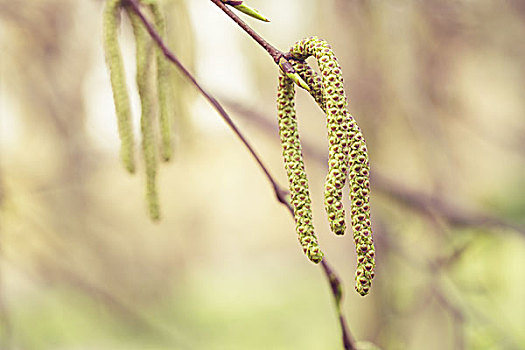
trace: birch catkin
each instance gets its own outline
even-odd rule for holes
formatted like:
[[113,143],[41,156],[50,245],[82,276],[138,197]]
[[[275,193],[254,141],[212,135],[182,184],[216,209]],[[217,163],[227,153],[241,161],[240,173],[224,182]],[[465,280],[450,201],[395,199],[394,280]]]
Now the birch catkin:
[[152,79],[154,76],[151,72],[154,62],[153,57],[152,43],[145,28],[136,14],[129,10],[128,12],[133,28],[135,38],[136,52],[136,79],[141,105],[141,121],[142,147],[145,167],[146,169],[146,196],[150,217],[154,220],[158,220],[160,216],[158,194],[156,181],[158,164],[157,159],[157,151],[154,126],[155,120],[152,99]]
[[103,20],[103,38],[106,64],[110,73],[110,77],[117,121],[119,135],[121,140],[121,149],[120,153],[121,159],[126,169],[131,173],[135,173],[134,144],[134,140],[130,105],[125,76],[123,59],[120,50],[118,36],[118,29],[121,7],[121,0],[108,0],[105,6]]
[[[328,44],[314,37],[300,41],[295,44],[290,51],[291,56],[297,60],[291,60],[295,70],[309,86],[311,95],[327,115],[327,123],[329,130],[329,172],[325,186],[325,204],[332,230],[337,233],[343,233],[336,230],[343,225],[333,220],[340,220],[341,216],[337,213],[338,207],[330,206],[330,202],[338,204],[339,194],[338,185],[344,186],[344,180],[340,181],[342,174],[349,175],[352,226],[357,258],[357,265],[355,277],[356,283],[356,291],[363,296],[368,294],[374,274],[375,262],[375,251],[372,238],[369,201],[370,191],[368,154],[365,141],[361,131],[357,124],[347,110],[347,101],[343,85],[342,73],[336,58]],[[304,60],[310,56],[314,56],[317,60],[321,73],[321,78]]]
[[293,207],[298,238],[304,252],[311,261],[315,263],[319,263],[323,257],[315,235],[312,220],[312,216],[311,203],[308,186],[308,182],[303,161],[302,152],[297,125],[294,99],[295,97],[294,82],[283,74],[280,74],[277,99],[279,122],[279,131],[284,161],[288,179],[291,196],[291,203]]
[[[168,62],[160,48],[156,46],[155,50],[157,69],[157,88],[159,119],[159,125],[161,138],[160,147],[160,152],[161,156],[164,161],[169,161],[172,157],[173,150],[171,114],[170,104],[168,102],[168,98],[171,94],[171,90],[169,68]],[[159,4],[156,1],[149,5],[154,18],[157,31],[164,41],[167,37],[165,20]]]
[[344,94],[341,71],[334,53],[326,42],[313,38],[308,40],[304,40],[294,45],[290,51],[294,58],[305,59],[310,56],[314,56],[317,60],[322,75],[322,96],[327,117],[327,122],[329,146],[328,162],[329,168],[325,183],[325,208],[332,231],[339,235],[344,234],[346,228],[345,219],[345,213],[342,202],[342,190],[345,184],[348,171],[348,132],[350,127],[346,109],[347,102]]

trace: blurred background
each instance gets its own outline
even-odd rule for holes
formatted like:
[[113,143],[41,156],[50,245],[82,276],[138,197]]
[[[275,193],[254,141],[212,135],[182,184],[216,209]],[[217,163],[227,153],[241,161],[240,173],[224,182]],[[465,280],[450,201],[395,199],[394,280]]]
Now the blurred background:
[[[119,142],[110,86],[102,49],[102,0],[0,0],[0,349],[342,349],[340,331],[330,289],[320,268],[310,263],[301,253],[290,214],[276,201],[269,183],[244,147],[209,106],[181,76],[174,72],[176,145],[174,161],[160,167],[159,180],[162,220],[153,224],[146,214],[143,167],[132,177],[119,162]],[[284,51],[299,39],[316,34],[330,42],[343,68],[350,109],[366,136],[372,167],[372,210],[378,269],[370,295],[363,298],[353,291],[355,254],[350,232],[337,238],[329,230],[322,204],[327,148],[324,116],[304,90],[297,93],[298,115],[314,207],[315,228],[326,255],[345,285],[344,311],[354,338],[373,342],[383,349],[525,349],[525,44],[525,6],[521,0],[502,1],[252,0],[248,2],[272,20],[267,24],[241,16],[268,41]],[[170,46],[191,71],[224,105],[282,184],[286,185],[277,130],[275,101],[278,71],[271,58],[210,1],[165,0]],[[134,49],[129,22],[122,21],[121,41],[138,133],[139,104],[134,82]]]

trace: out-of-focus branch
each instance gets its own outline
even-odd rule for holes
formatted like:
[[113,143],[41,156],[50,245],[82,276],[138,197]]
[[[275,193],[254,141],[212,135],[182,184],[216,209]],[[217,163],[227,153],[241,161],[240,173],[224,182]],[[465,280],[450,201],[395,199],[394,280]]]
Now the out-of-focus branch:
[[[374,190],[391,197],[397,201],[411,209],[433,217],[437,216],[446,220],[450,225],[462,227],[497,228],[502,228],[515,231],[525,236],[525,227],[508,221],[491,214],[481,211],[462,207],[443,197],[431,195],[394,180],[375,170],[371,174],[371,180]],[[223,99],[228,107],[242,117],[257,125],[261,129],[269,133],[276,134],[277,132],[276,125],[261,113],[257,112],[250,108],[233,100]],[[303,141],[303,149],[306,156],[312,158],[325,165],[327,164],[326,154],[320,152],[314,147],[306,141]]]
[[183,341],[172,334],[170,330],[154,322],[134,307],[130,303],[123,300],[122,297],[115,295],[109,291],[91,282],[72,270],[58,264],[53,271],[58,279],[67,283],[72,287],[82,292],[94,300],[103,304],[111,314],[123,320],[131,326],[141,330],[149,332],[154,335],[156,339],[164,341],[167,344],[177,345],[178,348],[183,348],[188,349],[191,347],[187,344],[182,344]]
[[[39,282],[51,283],[62,282],[81,292],[95,302],[102,304],[105,310],[108,314],[117,319],[121,320],[131,328],[139,329],[143,332],[147,332],[157,340],[174,348],[189,350],[195,348],[182,338],[181,334],[174,332],[174,330],[158,323],[136,308],[133,303],[127,301],[120,296],[86,278],[85,276],[75,271],[61,261],[58,261],[55,255],[51,256],[40,254],[38,260],[45,261],[55,261],[51,266],[39,266],[38,271],[33,271],[29,268],[16,263],[16,267],[19,272],[27,276],[30,280],[41,279]],[[2,350],[10,348],[1,347]],[[4,345],[0,340],[0,346]],[[11,264],[13,261],[6,260]],[[9,266],[15,266],[13,263]]]
[[465,321],[466,317],[464,311],[460,306],[455,304],[450,298],[442,289],[440,286],[437,285],[432,288],[432,293],[434,297],[443,308],[449,312],[451,316],[453,321],[454,339],[454,349],[458,350],[462,350],[466,348],[465,343]]
[[[145,26],[154,41],[161,49],[168,60],[177,66],[177,67],[190,81],[208,101],[212,105],[249,151],[267,177],[268,181],[272,184],[275,194],[279,202],[286,206],[293,217],[293,209],[290,204],[286,199],[286,191],[280,187],[251,145],[240,131],[231,118],[219,102],[200,85],[193,76],[167,47],[160,36],[141,10],[139,0],[126,0],[126,2],[139,17]],[[326,276],[330,284],[332,293],[335,300],[341,329],[342,333],[343,343],[345,350],[356,350],[355,342],[349,330],[344,316],[341,311],[342,287],[340,280],[324,258],[321,265]],[[211,0],[239,24],[243,22],[234,14],[220,1]],[[275,61],[282,68],[282,63]],[[249,28],[245,23],[243,28]],[[272,46],[266,43],[268,48]],[[261,45],[263,43],[258,41]]]
[[394,198],[411,209],[432,216],[438,216],[445,219],[448,223],[454,226],[465,227],[494,228],[500,228],[509,229],[525,235],[525,227],[508,221],[492,214],[477,210],[462,207],[445,198],[425,193],[390,179],[383,175],[377,173],[372,176],[372,180],[375,185],[381,192]]
[[[465,341],[465,334],[464,325],[468,320],[470,325],[473,320],[497,332],[501,340],[505,342],[504,348],[515,349],[519,349],[518,341],[512,335],[498,320],[485,314],[483,309],[476,306],[466,298],[459,295],[455,295],[450,288],[445,288],[444,280],[437,277],[464,253],[463,252],[476,240],[471,239],[458,246],[450,254],[434,259],[429,259],[425,257],[414,253],[412,249],[408,249],[404,248],[391,232],[389,227],[381,224],[380,227],[384,232],[379,236],[387,251],[397,255],[410,265],[434,277],[432,278],[431,283],[425,284],[422,288],[425,292],[423,297],[418,298],[416,303],[412,307],[413,312],[420,310],[427,309],[429,301],[433,298],[441,305],[446,312],[450,314],[454,322],[454,339],[455,345],[454,349],[463,349]],[[451,281],[453,286],[457,287],[457,282]]]

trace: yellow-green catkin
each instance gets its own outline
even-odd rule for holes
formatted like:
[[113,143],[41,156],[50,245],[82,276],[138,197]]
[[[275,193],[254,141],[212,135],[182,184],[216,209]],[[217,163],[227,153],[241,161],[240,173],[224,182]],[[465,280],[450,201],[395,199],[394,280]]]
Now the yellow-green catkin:
[[136,79],[141,105],[141,122],[142,146],[144,161],[146,172],[146,197],[148,206],[149,214],[152,220],[158,220],[160,216],[159,203],[156,178],[158,165],[157,158],[157,149],[155,137],[155,121],[154,110],[152,100],[152,87],[154,74],[152,74],[152,68],[154,61],[152,42],[143,24],[136,14],[129,10],[128,12],[133,28],[135,38],[136,52]]
[[314,231],[312,219],[311,201],[308,186],[308,182],[304,165],[301,146],[298,133],[294,100],[295,96],[294,82],[286,76],[281,74],[279,80],[277,99],[279,122],[279,131],[284,161],[288,179],[291,196],[291,203],[293,207],[298,238],[304,252],[311,261],[318,264],[323,258],[323,254],[318,244]]
[[120,20],[121,4],[121,0],[108,0],[105,6],[103,20],[103,38],[106,63],[110,73],[110,78],[111,82],[119,135],[121,140],[121,145],[120,156],[125,167],[130,173],[134,173],[135,169],[134,148],[134,140],[131,113],[130,105],[124,70],[124,65],[120,49],[118,37],[118,27]]
[[346,109],[347,102],[344,93],[341,70],[334,53],[326,42],[314,39],[312,40],[305,40],[295,44],[290,52],[294,58],[305,59],[310,56],[314,56],[317,60],[321,72],[323,91],[324,107],[327,117],[327,122],[329,145],[328,163],[329,167],[325,183],[325,208],[332,231],[339,235],[344,234],[346,228],[345,219],[345,213],[342,202],[342,190],[346,181],[348,170],[348,136],[349,126]]
[[[160,146],[160,152],[161,158],[165,161],[171,160],[173,153],[172,126],[170,105],[167,97],[171,95],[171,90],[169,65],[162,51],[158,46],[155,49],[157,69],[157,91],[158,99],[159,121],[161,141]],[[165,20],[159,3],[153,2],[150,6],[154,19],[156,30],[165,42],[167,37]]]
[[[336,147],[330,139],[330,147],[334,147],[336,154],[342,149],[346,148],[345,152],[348,156],[350,190],[352,227],[357,256],[357,265],[355,277],[356,283],[356,291],[363,296],[369,292],[374,275],[375,261],[375,250],[372,237],[369,200],[370,196],[369,168],[370,168],[366,144],[360,128],[347,110],[347,102],[341,75],[341,70],[334,57],[330,54],[331,50],[325,42],[314,37],[297,42],[290,51],[293,57],[300,61],[293,62],[296,71],[310,87],[310,92],[316,101],[327,114],[329,120],[334,109],[340,109],[334,113],[337,117],[336,122],[339,123],[342,109],[347,133],[347,142],[341,142]],[[322,75],[322,79],[304,60],[310,56],[316,56]],[[339,171],[344,172],[345,166]]]
[[353,235],[356,248],[358,262],[355,275],[356,283],[356,290],[362,295],[368,294],[374,274],[375,262],[375,251],[372,234],[370,215],[370,180],[369,182],[370,167],[366,143],[359,127],[355,123],[350,132],[351,145],[350,154],[351,163],[350,172],[350,197],[352,204],[351,216],[352,220]]

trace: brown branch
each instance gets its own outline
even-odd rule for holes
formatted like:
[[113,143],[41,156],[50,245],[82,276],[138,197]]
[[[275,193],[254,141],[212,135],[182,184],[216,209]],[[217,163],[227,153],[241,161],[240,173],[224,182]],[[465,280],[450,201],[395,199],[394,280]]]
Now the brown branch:
[[266,50],[269,55],[273,58],[276,63],[279,63],[279,59],[285,54],[277,49],[266,41],[266,40],[259,35],[250,27],[243,21],[227,6],[220,0],[210,0],[223,11],[249,35],[263,48]]
[[[154,41],[162,51],[165,57],[177,67],[190,81],[208,101],[212,105],[249,151],[267,177],[268,181],[272,184],[275,194],[279,202],[286,206],[293,217],[293,209],[285,197],[286,191],[280,187],[251,145],[240,131],[231,118],[219,102],[202,87],[172,52],[167,47],[158,33],[142,12],[138,0],[126,0],[126,2],[139,17],[145,26]],[[347,326],[345,318],[341,310],[340,305],[342,297],[342,286],[338,277],[328,264],[325,257],[322,262],[323,271],[330,284],[332,293],[335,299],[343,340],[344,350],[357,350],[355,343]],[[279,61],[283,54],[265,41],[252,30],[220,1],[211,0],[218,6],[226,12],[229,16],[255,39],[260,45],[264,47],[278,65],[286,72],[286,68]],[[290,68],[292,65],[287,62]]]
[[453,322],[454,349],[458,350],[462,350],[466,348],[465,331],[465,324],[466,316],[464,311],[461,306],[454,303],[451,299],[446,293],[439,285],[435,285],[431,292],[433,296],[443,308],[445,310],[450,314]]
[[277,65],[286,73],[293,73],[295,72],[291,64],[288,60],[283,52],[277,49],[258,34],[241,19],[227,6],[220,0],[210,0],[224,12],[237,24],[260,45],[272,58]]
[[514,223],[485,212],[468,208],[464,208],[443,197],[429,194],[392,180],[381,174],[376,173],[372,178],[372,183],[381,190],[382,193],[388,195],[414,210],[430,216],[438,216],[443,218],[451,225],[460,227],[499,228],[509,229],[525,236],[525,227],[521,225]]
[[340,325],[342,329],[342,338],[344,349],[357,350],[355,342],[348,327],[344,316],[341,310],[341,304],[343,295],[342,284],[339,278],[330,266],[326,261],[326,257],[321,261],[321,265],[330,285],[332,294],[336,303],[336,307],[338,314]]

